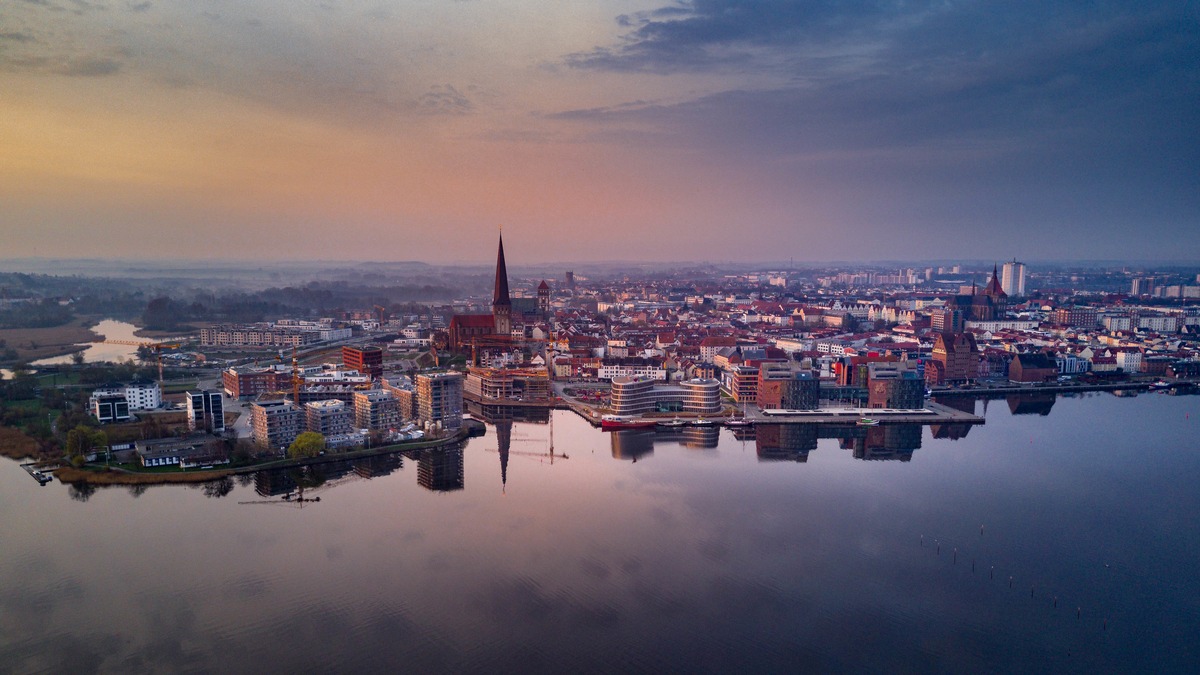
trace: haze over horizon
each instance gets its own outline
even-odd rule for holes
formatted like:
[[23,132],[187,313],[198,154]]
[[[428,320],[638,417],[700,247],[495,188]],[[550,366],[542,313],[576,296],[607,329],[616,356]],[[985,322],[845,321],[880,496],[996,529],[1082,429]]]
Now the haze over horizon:
[[368,2],[17,0],[0,13],[0,257],[395,260],[484,263],[494,256],[496,225],[502,223],[512,265],[594,258],[613,261],[892,260],[1200,260],[1200,3],[1034,2],[1017,10],[964,2],[828,3],[717,0],[580,3],[465,1]]

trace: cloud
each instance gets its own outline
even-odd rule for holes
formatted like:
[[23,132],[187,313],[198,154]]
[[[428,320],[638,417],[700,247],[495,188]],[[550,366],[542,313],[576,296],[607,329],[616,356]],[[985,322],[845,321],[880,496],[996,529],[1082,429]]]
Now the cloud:
[[145,12],[152,8],[152,2],[146,1],[141,2],[130,2],[127,6],[130,11],[137,13]]
[[30,34],[14,31],[10,31],[8,32],[0,32],[0,41],[6,40],[8,41],[26,43],[36,41]]
[[92,77],[98,77],[112,75],[120,71],[122,65],[113,59],[105,58],[87,58],[69,62],[56,71],[60,74],[69,76]]
[[452,85],[435,85],[418,99],[418,104],[422,112],[429,114],[458,115],[467,114],[474,110],[474,106],[470,100]]

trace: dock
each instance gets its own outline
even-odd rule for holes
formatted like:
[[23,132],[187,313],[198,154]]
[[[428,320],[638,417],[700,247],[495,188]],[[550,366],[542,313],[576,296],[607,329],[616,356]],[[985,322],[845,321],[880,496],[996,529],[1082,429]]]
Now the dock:
[[42,471],[33,463],[26,463],[20,465],[29,475],[39,482],[40,485],[44,485],[52,481],[53,477],[50,473]]
[[869,418],[883,424],[895,423],[936,424],[960,424],[981,425],[985,423],[984,418],[943,405],[927,399],[921,409],[878,409],[855,407],[826,407],[810,410],[764,411],[755,407],[746,410],[746,419],[756,424],[812,424],[842,426],[855,423],[860,419]]

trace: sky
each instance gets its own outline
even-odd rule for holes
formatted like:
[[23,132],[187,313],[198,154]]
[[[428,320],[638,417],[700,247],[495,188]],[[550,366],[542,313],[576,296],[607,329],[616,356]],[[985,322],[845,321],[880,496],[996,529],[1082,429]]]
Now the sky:
[[510,263],[605,260],[1124,259],[1200,261],[1200,2],[1065,2],[628,0],[552,2],[525,0],[4,0],[0,5],[0,257],[70,257],[488,261],[501,224]]

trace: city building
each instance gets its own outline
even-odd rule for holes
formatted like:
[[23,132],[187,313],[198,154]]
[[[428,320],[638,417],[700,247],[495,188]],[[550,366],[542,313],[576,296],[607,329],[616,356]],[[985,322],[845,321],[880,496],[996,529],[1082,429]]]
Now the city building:
[[763,364],[759,370],[759,380],[756,395],[756,405],[762,409],[813,410],[819,408],[820,392],[820,380],[809,370],[794,371],[777,364]]
[[736,402],[740,404],[755,402],[757,398],[759,367],[736,365],[725,370],[722,375],[722,391]]
[[252,399],[267,393],[287,391],[292,387],[292,374],[289,367],[234,366],[222,371],[222,386],[227,396],[236,399]]
[[501,401],[544,402],[553,399],[548,370],[542,368],[509,368],[471,367],[468,371],[465,382],[465,394],[476,401]]
[[94,408],[96,400],[100,398],[110,398],[119,396],[124,398],[130,411],[158,409],[162,407],[162,395],[160,386],[157,382],[145,381],[137,381],[124,384],[111,384],[94,390],[90,397],[89,408]]
[[1026,295],[1025,289],[1026,281],[1026,265],[1015,260],[1004,263],[1002,270],[1001,287],[1004,292],[1009,296],[1022,297]]
[[258,402],[251,405],[251,423],[252,437],[256,445],[263,448],[278,449],[286,449],[304,429],[306,419],[303,411],[291,401],[282,400],[280,401]]
[[715,414],[721,412],[720,393],[720,383],[714,379],[702,379],[690,380],[671,385],[654,378],[639,376],[623,376],[612,379],[611,404],[614,415],[640,415],[650,413],[680,412],[691,415],[704,415]]
[[401,421],[400,401],[390,392],[383,390],[355,391],[354,398],[354,407],[355,427],[374,431],[400,427]]
[[1059,370],[1058,363],[1052,355],[1042,352],[1030,352],[1015,356],[1009,366],[1009,381],[1031,383],[1053,381],[1059,376]]
[[92,397],[91,406],[92,413],[101,424],[130,421],[131,417],[128,402],[123,395]]
[[416,378],[416,389],[419,423],[427,427],[437,425],[448,431],[456,431],[461,427],[463,410],[463,377],[460,373],[443,372],[418,374]]
[[936,368],[927,368],[927,379],[933,384],[948,384],[965,382],[976,378],[980,358],[974,334],[965,333],[940,333],[936,335],[932,353],[932,363],[937,364]]
[[383,370],[383,350],[376,347],[368,347],[362,348],[350,346],[342,346],[342,360],[344,367],[356,370],[360,373],[368,376],[373,380],[382,376]]
[[919,409],[924,407],[924,397],[925,383],[916,370],[909,367],[908,362],[877,363],[868,363],[868,407],[875,409]]
[[319,433],[327,437],[348,434],[354,430],[354,416],[353,409],[340,400],[331,399],[322,401],[313,401],[305,404],[306,430]]
[[186,392],[185,399],[188,427],[189,431],[205,431],[213,433],[219,433],[225,430],[222,392],[202,390]]
[[1093,328],[1097,326],[1099,322],[1097,308],[1088,306],[1058,307],[1054,312],[1052,318],[1053,323],[1062,326]]
[[962,332],[965,328],[965,323],[964,312],[959,308],[934,308],[930,313],[931,322],[930,326],[933,331],[939,333],[953,333]]

